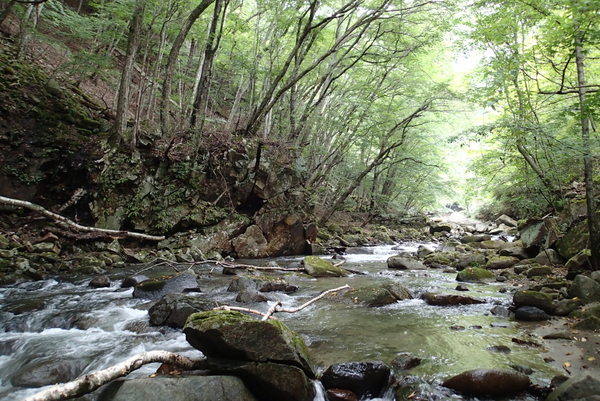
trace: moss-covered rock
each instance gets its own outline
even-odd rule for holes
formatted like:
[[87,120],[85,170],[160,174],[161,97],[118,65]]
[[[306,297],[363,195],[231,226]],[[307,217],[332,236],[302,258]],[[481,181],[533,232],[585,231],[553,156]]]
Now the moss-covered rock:
[[544,293],[535,291],[524,290],[518,291],[513,295],[513,302],[517,307],[528,306],[533,306],[539,308],[548,313],[552,314],[555,308],[553,303],[553,299],[551,295]]
[[456,279],[457,281],[466,282],[481,282],[492,281],[495,279],[495,275],[491,272],[487,270],[482,268],[473,267],[471,268],[467,268],[459,272]]
[[247,361],[282,363],[299,367],[311,378],[316,377],[304,342],[299,335],[291,330],[279,320],[273,319],[265,321],[260,321],[239,312],[231,311],[210,311],[196,313],[189,316],[184,328],[187,341],[194,347],[203,352],[206,356]]
[[322,259],[317,256],[311,256],[307,256],[303,259],[303,263],[307,273],[313,277],[342,277],[347,276],[347,272],[341,268],[337,266],[335,266],[329,261]]
[[503,269],[512,267],[521,261],[518,258],[509,256],[494,256],[489,259],[485,267],[488,269]]
[[591,266],[590,261],[591,253],[591,249],[584,249],[580,251],[566,262],[565,267],[570,271],[588,270]]
[[[557,241],[556,248],[560,255],[566,260],[570,259],[586,248],[589,238],[587,223],[587,219],[578,223],[570,229],[567,232],[564,236]],[[600,218],[600,212],[596,215]]]
[[526,275],[530,278],[538,276],[545,276],[552,275],[554,271],[554,270],[551,266],[547,266],[535,264],[526,271]]

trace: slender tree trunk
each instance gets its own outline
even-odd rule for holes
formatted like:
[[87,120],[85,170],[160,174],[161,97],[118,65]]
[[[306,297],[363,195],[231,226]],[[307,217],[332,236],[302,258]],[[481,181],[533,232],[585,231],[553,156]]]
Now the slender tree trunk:
[[136,54],[139,46],[141,28],[145,6],[145,0],[136,0],[131,22],[130,21],[128,40],[125,61],[121,77],[117,99],[116,119],[114,128],[117,141],[122,141],[126,130],[128,117],[130,89]]
[[182,46],[187,36],[193,25],[200,16],[215,0],[203,0],[190,14],[183,24],[178,35],[173,44],[170,51],[164,76],[164,82],[163,84],[159,111],[162,134],[166,136],[169,132],[169,100],[171,93],[172,81],[179,54]]
[[215,0],[213,16],[210,25],[206,44],[202,61],[200,73],[200,77],[194,99],[190,122],[192,127],[202,130],[205,116],[205,112],[208,101],[208,89],[211,79],[214,59],[219,46],[221,29],[217,35],[217,30],[220,18],[224,18],[227,6],[223,7],[223,0]]
[[578,86],[578,90],[581,118],[582,145],[583,149],[584,175],[586,194],[586,199],[589,239],[589,245],[591,252],[590,262],[594,270],[600,269],[600,231],[597,220],[594,194],[593,177],[593,164],[591,152],[590,133],[591,124],[587,102],[586,80],[585,67],[585,56],[583,50],[582,37],[582,33],[578,25],[575,31],[575,53],[577,70]]

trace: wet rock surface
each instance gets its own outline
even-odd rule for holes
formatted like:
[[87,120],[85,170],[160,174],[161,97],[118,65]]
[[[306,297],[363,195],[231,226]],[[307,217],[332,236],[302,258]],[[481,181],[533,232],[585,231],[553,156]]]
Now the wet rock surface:
[[360,398],[381,396],[388,386],[391,373],[391,368],[382,362],[377,361],[375,362],[353,362],[341,363],[330,366],[323,374],[321,378],[321,382],[326,389],[339,389],[350,390]]
[[257,400],[244,384],[240,378],[231,376],[185,376],[183,377],[163,377],[120,380],[113,382],[103,389],[98,399],[100,401],[139,401],[158,400],[187,401],[191,400],[202,401],[253,401]]
[[488,370],[481,369],[464,372],[445,380],[443,384],[444,386],[465,394],[475,396],[484,396],[505,397],[520,393],[526,390],[530,383],[530,379],[525,375],[517,372],[497,370]]
[[188,317],[195,312],[208,311],[218,306],[218,303],[201,295],[179,294],[166,294],[148,310],[150,324],[157,326],[164,325],[177,328],[183,328]]

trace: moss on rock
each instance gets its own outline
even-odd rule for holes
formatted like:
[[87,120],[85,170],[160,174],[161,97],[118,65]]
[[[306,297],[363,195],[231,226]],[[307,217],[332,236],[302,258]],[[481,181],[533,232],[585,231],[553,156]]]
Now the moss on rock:
[[347,272],[339,267],[335,266],[329,261],[322,259],[317,256],[306,256],[303,260],[304,265],[307,273],[313,277],[342,277],[347,276]]
[[471,267],[472,268],[467,268],[459,272],[456,279],[457,281],[466,282],[482,282],[491,281],[495,279],[495,275],[491,272],[483,268]]

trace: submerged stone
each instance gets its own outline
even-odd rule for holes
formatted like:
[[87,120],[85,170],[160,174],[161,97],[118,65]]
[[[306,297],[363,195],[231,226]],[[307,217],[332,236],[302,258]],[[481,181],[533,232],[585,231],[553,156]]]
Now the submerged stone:
[[469,297],[460,295],[446,294],[440,294],[426,293],[421,296],[426,302],[427,304],[437,306],[454,306],[459,305],[480,304],[484,303],[484,301]]

